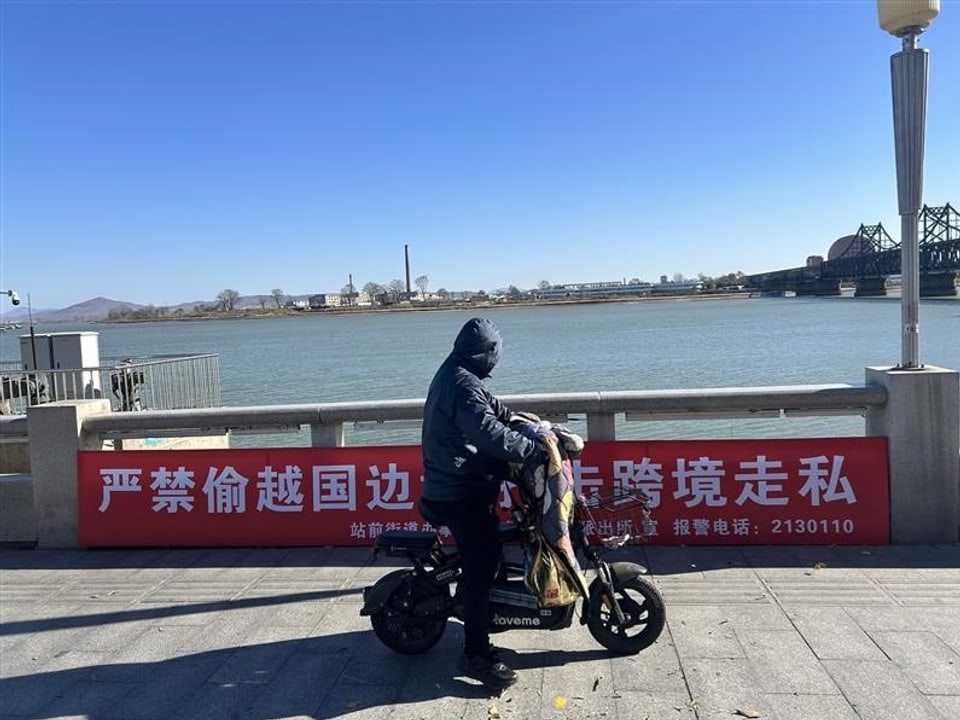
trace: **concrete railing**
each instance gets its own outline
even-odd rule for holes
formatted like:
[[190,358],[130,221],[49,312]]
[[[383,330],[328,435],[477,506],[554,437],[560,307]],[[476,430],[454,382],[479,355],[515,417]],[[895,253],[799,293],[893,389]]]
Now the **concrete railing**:
[[[587,440],[615,440],[618,415],[627,419],[701,419],[801,414],[808,415],[862,414],[865,418],[865,436],[887,436],[891,511],[891,538],[894,543],[956,543],[960,524],[960,380],[957,372],[928,366],[922,369],[866,368],[866,383],[680,390],[626,391],[502,396],[508,406],[562,421],[573,416],[586,416]],[[309,426],[311,446],[328,448],[344,444],[344,424],[420,420],[423,409],[423,399],[125,412],[111,412],[107,400],[67,401],[29,407],[26,424],[22,417],[0,418],[0,434],[5,439],[21,438],[28,431],[37,542],[44,547],[76,545],[76,458],[78,449],[101,449],[105,440],[120,440],[123,447],[128,439],[220,436],[233,431],[295,430]]]
[[[796,413],[832,415],[837,413],[866,414],[869,408],[883,406],[886,401],[886,391],[881,385],[820,385],[753,387],[687,390],[627,391],[510,395],[501,398],[509,407],[535,413],[544,417],[565,419],[575,415],[586,415],[588,440],[615,440],[615,418],[621,413],[628,419],[706,419],[722,417],[755,417]],[[261,430],[287,430],[310,426],[312,446],[340,446],[344,443],[343,428],[346,423],[418,420],[422,418],[424,399],[238,407],[165,411],[119,412],[88,417],[83,429],[104,439],[214,434],[230,431]]]

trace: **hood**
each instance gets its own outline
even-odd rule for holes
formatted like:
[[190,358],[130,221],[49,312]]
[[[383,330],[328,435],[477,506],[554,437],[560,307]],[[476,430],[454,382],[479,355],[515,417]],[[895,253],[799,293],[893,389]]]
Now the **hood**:
[[494,323],[488,320],[480,318],[472,318],[464,324],[456,338],[453,352],[464,364],[468,368],[481,378],[488,377],[500,359],[502,344],[502,340],[499,331]]

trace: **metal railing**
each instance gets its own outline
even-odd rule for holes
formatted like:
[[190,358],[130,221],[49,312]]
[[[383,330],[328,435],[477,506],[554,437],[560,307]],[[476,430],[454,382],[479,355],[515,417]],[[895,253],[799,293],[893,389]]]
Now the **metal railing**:
[[[736,417],[763,417],[773,415],[864,415],[869,408],[885,405],[887,398],[885,387],[872,385],[827,384],[812,385],[722,388],[685,390],[628,391],[516,395],[502,396],[507,405],[563,422],[571,415],[586,415],[588,440],[616,440],[616,417],[622,414],[627,420],[646,419],[710,419]],[[84,430],[99,435],[101,439],[217,435],[233,431],[283,432],[309,426],[312,446],[343,446],[343,427],[349,423],[387,423],[422,419],[424,399],[358,402],[210,408],[189,410],[117,412],[89,417],[84,422]]]
[[0,415],[17,415],[25,413],[27,406],[62,400],[108,398],[114,411],[163,410],[218,407],[220,403],[219,357],[215,354],[191,354],[142,357],[104,358],[104,364],[97,367],[47,370],[23,370],[21,363],[9,362],[0,363]]

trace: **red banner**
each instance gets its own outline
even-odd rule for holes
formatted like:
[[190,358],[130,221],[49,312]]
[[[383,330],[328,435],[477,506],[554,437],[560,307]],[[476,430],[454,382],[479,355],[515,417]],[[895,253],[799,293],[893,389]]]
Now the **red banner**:
[[[371,447],[92,452],[79,452],[79,510],[81,546],[229,546],[370,545],[378,534],[391,529],[430,530],[414,507],[422,483],[420,446],[377,446]],[[885,544],[889,542],[889,504],[886,441],[884,437],[757,440],[589,442],[581,458],[572,464],[577,491],[589,495],[594,488],[643,489],[652,499],[653,534],[649,543],[665,545],[834,544]],[[615,533],[617,528],[588,528],[588,532]],[[511,499],[505,489],[501,505],[508,509]]]

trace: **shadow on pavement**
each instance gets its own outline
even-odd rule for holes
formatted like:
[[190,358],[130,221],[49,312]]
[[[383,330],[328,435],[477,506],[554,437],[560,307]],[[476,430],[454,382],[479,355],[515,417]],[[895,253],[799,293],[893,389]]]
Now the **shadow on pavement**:
[[362,588],[332,589],[229,600],[190,603],[181,605],[166,605],[78,615],[74,615],[0,623],[0,636],[21,634],[82,627],[101,626],[105,624],[175,617],[200,613],[210,613],[320,600],[329,600],[337,597],[362,594]]
[[[268,720],[291,717],[327,720],[382,707],[384,717],[390,707],[431,701],[430,710],[417,710],[439,718],[462,715],[462,700],[491,698],[489,690],[453,675],[461,643],[449,635],[428,653],[416,656],[401,656],[381,646],[371,631],[353,632],[206,651],[154,662],[88,665],[0,679],[0,697],[4,698],[0,716],[29,720],[45,720],[65,716],[101,720],[177,720],[190,718],[246,720]],[[535,651],[511,656],[511,662],[520,670],[561,665],[607,657],[605,650],[587,651]]]
[[216,548],[194,548],[180,547],[158,548],[108,548],[53,550],[4,546],[0,545],[0,570],[31,569],[67,569],[72,570],[95,569],[232,568],[259,567],[320,567],[338,565],[362,567],[371,564],[374,558],[370,547],[350,547],[336,548],[331,546],[266,548],[262,547]]

